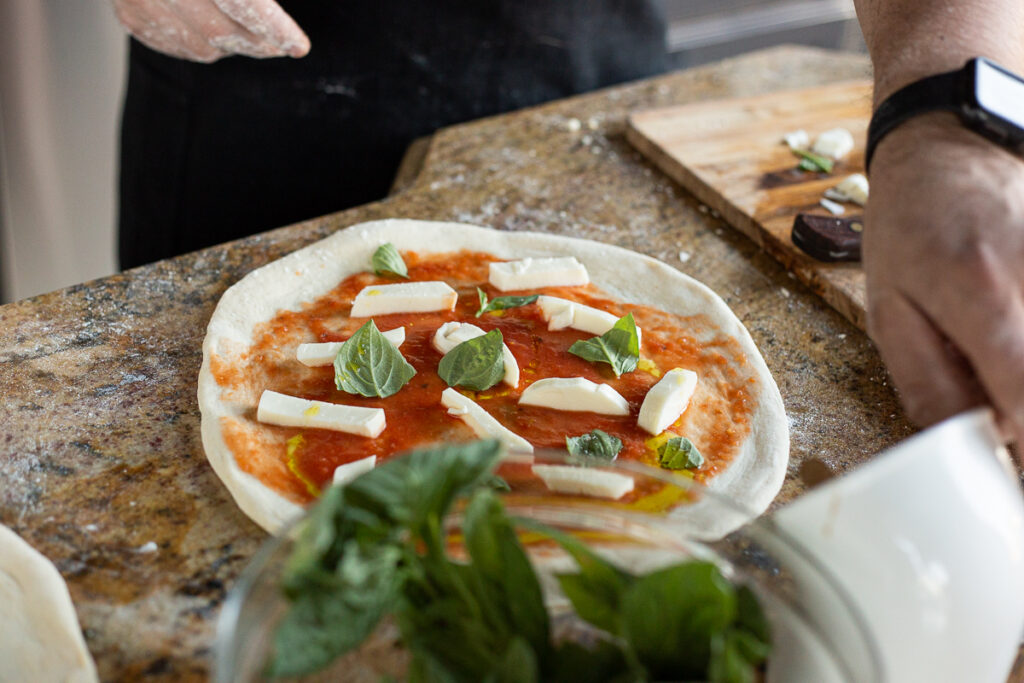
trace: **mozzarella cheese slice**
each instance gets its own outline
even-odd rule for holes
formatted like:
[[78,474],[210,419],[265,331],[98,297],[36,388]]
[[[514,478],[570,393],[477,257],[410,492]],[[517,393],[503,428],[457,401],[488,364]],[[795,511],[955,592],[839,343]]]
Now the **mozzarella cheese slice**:
[[333,484],[336,485],[346,484],[362,474],[371,470],[375,467],[376,461],[376,455],[372,455],[365,458],[341,465],[335,468],[333,475]]
[[817,154],[839,160],[845,157],[854,148],[854,140],[852,134],[847,130],[843,128],[834,128],[826,131],[820,134],[816,140],[811,151]]
[[556,286],[576,286],[589,284],[589,276],[584,266],[574,257],[555,257],[553,258],[530,258],[506,262],[493,262],[489,264],[489,283],[502,291],[527,289]]
[[544,465],[534,464],[532,470],[550,490],[563,493],[580,494],[611,499],[618,499],[634,489],[634,479],[628,475],[591,468],[562,465]]
[[639,427],[654,435],[660,434],[678,419],[686,409],[697,385],[697,374],[691,370],[675,368],[664,375],[647,393],[641,406],[637,422]]
[[[298,346],[296,354],[297,360],[307,366],[312,367],[332,365],[336,356],[345,342],[326,342],[322,343],[303,343]],[[405,342],[405,330],[403,326],[382,332],[383,336],[397,348]]]
[[[576,329],[596,335],[602,335],[612,328],[618,319],[612,314],[590,306],[562,298],[542,295],[536,300],[550,331],[568,328]],[[641,329],[637,327],[638,342],[641,340]]]
[[[432,346],[442,354],[446,354],[460,344],[470,339],[486,334],[480,327],[469,323],[449,322],[439,327],[432,339]],[[520,370],[516,359],[507,346],[504,343],[502,349],[504,368],[503,382],[514,388],[518,386],[520,375]]]
[[442,324],[436,331],[432,339],[432,346],[443,355],[449,352],[462,342],[485,334],[484,330],[473,324],[454,321]]
[[[841,201],[851,201],[862,206],[866,205],[869,192],[869,184],[867,178],[862,174],[857,173],[846,177],[836,186],[830,189],[833,195],[831,198],[837,198]],[[829,191],[826,191],[826,196],[829,196]]]
[[805,149],[809,146],[810,142],[809,136],[806,130],[802,129],[798,129],[785,134],[783,140],[791,150],[801,150]]
[[365,317],[398,313],[439,311],[444,310],[453,310],[457,300],[457,292],[446,283],[441,281],[429,281],[367,286],[358,293],[352,305],[351,317]]
[[582,411],[613,415],[629,415],[629,403],[608,384],[597,384],[581,377],[574,378],[547,378],[536,381],[524,390],[519,400],[519,404],[545,407],[567,411]]
[[285,426],[327,429],[376,438],[384,429],[386,425],[384,409],[342,405],[295,397],[266,389],[261,396],[257,411],[257,420],[264,423]]
[[840,216],[845,213],[845,207],[838,203],[827,198],[822,197],[819,201],[819,204],[833,215]]
[[482,438],[496,438],[503,442],[509,450],[524,453],[533,453],[533,446],[523,438],[505,427],[476,403],[453,388],[447,388],[442,393],[442,405],[448,409],[448,414],[460,419],[473,430],[476,435]]

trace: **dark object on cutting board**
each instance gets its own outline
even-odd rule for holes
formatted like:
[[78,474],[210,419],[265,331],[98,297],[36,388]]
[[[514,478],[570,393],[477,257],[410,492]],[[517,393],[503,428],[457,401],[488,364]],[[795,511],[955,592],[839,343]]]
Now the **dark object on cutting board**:
[[792,243],[817,260],[828,262],[845,261],[861,261],[861,244],[864,219],[860,216],[846,218],[800,213],[795,218],[791,235]]

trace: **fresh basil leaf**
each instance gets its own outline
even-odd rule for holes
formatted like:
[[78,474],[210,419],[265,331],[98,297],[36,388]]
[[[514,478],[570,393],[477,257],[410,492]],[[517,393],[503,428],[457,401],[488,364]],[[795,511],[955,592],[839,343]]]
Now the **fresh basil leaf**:
[[385,243],[378,248],[372,256],[371,263],[374,273],[378,275],[389,273],[408,279],[408,272],[406,264],[394,246],[390,243]]
[[771,650],[771,644],[767,642],[762,641],[749,632],[734,628],[727,631],[727,637],[732,645],[740,656],[755,666],[765,661]]
[[827,157],[812,152],[807,150],[797,149],[792,149],[793,153],[802,159],[798,165],[802,170],[817,171],[827,173],[831,173],[834,167],[834,161]]
[[397,615],[404,645],[417,657],[453,674],[453,681],[479,681],[493,670],[501,654],[504,641],[491,630],[493,620],[481,619],[479,595],[467,591],[465,579],[452,584],[449,575],[467,574],[473,570],[451,564],[445,569],[437,568],[424,574],[425,583],[412,599],[407,598],[407,606]]
[[800,159],[796,167],[800,170],[811,172],[821,172],[818,166],[812,162],[806,159]]
[[476,391],[483,391],[496,385],[504,375],[503,338],[500,330],[495,329],[485,334],[468,340],[457,345],[442,358],[438,367],[438,375],[450,386],[460,386]]
[[462,683],[461,679],[441,662],[430,656],[428,652],[414,651],[406,676],[407,683]]
[[490,478],[483,482],[484,485],[495,491],[504,493],[512,491],[511,487],[505,479],[496,474],[492,474]]
[[345,392],[370,397],[388,397],[400,390],[416,373],[415,369],[409,364],[395,346],[382,335],[372,319],[361,327],[340,348],[334,362],[336,388]]
[[516,517],[516,523],[525,529],[547,536],[559,544],[577,563],[580,572],[556,576],[564,592],[581,618],[613,635],[619,635],[621,631],[620,611],[622,595],[633,582],[635,578],[595,553],[576,537],[530,519]]
[[422,572],[422,581],[410,581],[406,587],[406,608],[399,614],[404,643],[416,654],[440,664],[463,681],[483,680],[498,664],[511,639],[517,636],[512,627],[506,603],[512,596],[516,587],[500,585],[486,577],[473,563],[455,562],[428,553],[419,557],[417,562]]
[[287,596],[298,596],[311,584],[330,583],[334,580],[330,572],[323,567],[333,562],[338,558],[345,541],[338,517],[340,511],[344,509],[343,495],[341,487],[331,487],[326,489],[308,515],[299,526],[293,550],[286,561],[282,575],[282,588]]
[[307,586],[305,591],[295,597],[274,635],[274,654],[268,666],[268,676],[299,676],[311,673],[328,665],[332,660],[356,647],[371,634],[382,617],[393,609],[397,602],[401,570],[402,553],[393,546],[374,546],[360,550],[355,542],[350,542],[340,570],[329,583],[323,581]]
[[[756,668],[765,658],[767,651],[760,648],[766,647],[749,634],[741,631],[729,630],[715,636],[712,641],[711,654],[707,669],[708,680],[712,683],[756,683],[759,679]],[[749,656],[753,648],[757,648],[758,656]]]
[[619,682],[624,683],[643,680],[638,674],[631,671],[621,648],[607,641],[598,641],[593,647],[585,647],[579,643],[568,640],[559,643],[557,650],[552,658],[551,671],[547,672],[545,680],[554,683],[600,683]]
[[478,287],[477,291],[480,303],[480,309],[476,312],[475,317],[479,317],[484,313],[495,310],[502,310],[524,306],[534,303],[539,298],[538,294],[522,296],[501,296],[489,301],[487,295],[482,289]]
[[[566,437],[566,443],[567,449],[571,456],[581,456],[582,464],[605,463],[614,461],[623,447],[623,442],[618,438],[598,429],[594,429],[589,433],[576,437]],[[579,458],[569,458],[574,462]]]
[[483,679],[485,683],[535,683],[540,680],[540,674],[538,666],[538,658],[528,642],[524,638],[516,637],[511,640],[502,657],[493,671]]
[[757,680],[757,667],[765,661],[771,649],[771,641],[768,621],[753,591],[747,586],[741,586],[736,589],[737,605],[737,615],[732,627],[717,638],[712,644],[712,654],[708,669],[708,675],[711,681],[717,683],[751,683]]
[[621,629],[620,617],[621,585],[609,582],[603,582],[590,575],[569,573],[557,575],[560,587],[578,615],[585,621],[611,633],[618,633]]
[[549,622],[542,591],[535,572],[519,541],[512,523],[495,493],[487,489],[481,489],[474,494],[465,512],[463,526],[466,547],[475,569],[488,585],[489,592],[503,608],[503,620],[512,632],[526,639],[531,650],[543,656],[549,648]]
[[361,643],[373,630],[382,614],[353,610],[344,602],[344,593],[332,592],[320,596],[309,593],[303,594],[294,601],[277,628],[274,638],[274,653],[266,671],[268,677],[299,676],[311,673],[326,666],[337,657]]
[[622,373],[634,371],[639,360],[639,342],[636,327],[632,312],[617,321],[609,331],[598,337],[577,341],[570,346],[569,352],[589,361],[609,363],[618,378]]
[[771,638],[769,623],[754,592],[747,586],[740,586],[737,590],[737,603],[738,609],[736,626],[750,634],[758,640],[766,645],[770,644]]
[[706,562],[689,562],[656,571],[638,578],[622,595],[622,611],[623,635],[652,680],[701,680],[705,678],[714,638],[722,635],[736,617],[737,608],[734,588],[713,564]]
[[390,522],[418,532],[429,523],[439,523],[456,498],[493,481],[492,469],[505,450],[498,440],[483,440],[457,445],[441,446],[415,450],[400,458],[388,460],[348,484],[345,488],[345,503],[355,506]]
[[661,467],[672,470],[700,468],[704,461],[703,456],[690,440],[685,437],[673,437],[661,445],[658,449],[658,462]]

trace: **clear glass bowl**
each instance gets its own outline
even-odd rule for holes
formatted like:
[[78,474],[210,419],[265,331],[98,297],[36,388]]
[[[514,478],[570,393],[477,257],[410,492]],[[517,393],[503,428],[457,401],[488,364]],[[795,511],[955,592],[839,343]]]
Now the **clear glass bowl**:
[[[617,500],[550,491],[532,472],[529,462],[504,462],[499,471],[512,488],[502,496],[508,514],[534,519],[577,536],[621,567],[643,572],[688,559],[713,560],[730,580],[750,586],[760,598],[772,628],[773,650],[767,666],[767,681],[830,683],[882,682],[883,678],[876,645],[853,601],[818,562],[765,518],[750,522],[756,516],[687,477],[625,460],[600,469],[634,479],[634,491]],[[275,626],[288,608],[278,586],[280,572],[292,545],[287,533],[268,542],[255,556],[229,594],[218,623],[215,651],[215,681],[226,683],[261,681]],[[383,674],[401,679],[404,660],[397,630],[386,621],[362,647],[337,661],[328,671],[303,680],[318,681],[379,681]],[[522,540],[537,569],[556,632],[576,629],[567,599],[561,594],[553,574],[572,570],[576,565],[556,545],[524,535]],[[541,452],[534,457],[534,464],[563,465],[565,452]],[[446,525],[457,545],[460,517],[454,512]]]

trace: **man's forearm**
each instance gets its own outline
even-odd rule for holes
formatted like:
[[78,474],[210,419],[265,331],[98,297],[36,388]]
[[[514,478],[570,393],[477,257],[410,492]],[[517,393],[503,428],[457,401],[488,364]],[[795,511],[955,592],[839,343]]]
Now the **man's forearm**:
[[900,87],[925,76],[960,68],[970,57],[985,56],[1020,73],[1024,73],[1024,0],[855,0],[858,16],[875,69],[875,100],[876,104]]
[[[1024,444],[1024,215],[1024,165],[1016,156],[965,127],[951,111],[915,116],[890,132],[878,145],[872,166],[871,195],[865,210],[863,262],[867,285],[868,327],[899,390],[909,416],[926,426],[981,403],[993,406],[1017,444]],[[923,77],[960,68],[970,57],[984,56],[1024,74],[1024,0],[855,0],[875,70],[875,105],[903,86]]]

